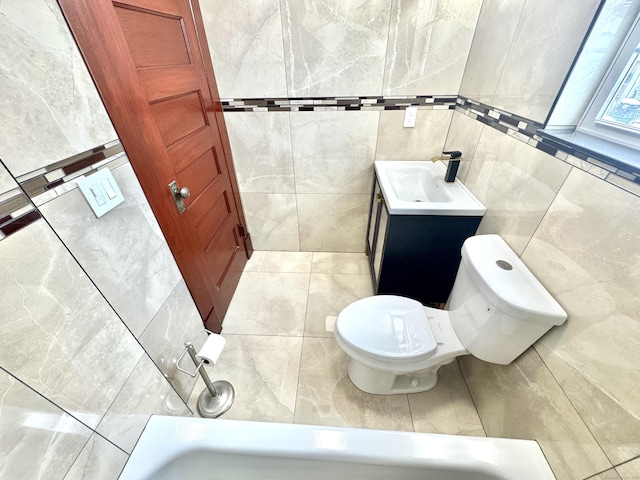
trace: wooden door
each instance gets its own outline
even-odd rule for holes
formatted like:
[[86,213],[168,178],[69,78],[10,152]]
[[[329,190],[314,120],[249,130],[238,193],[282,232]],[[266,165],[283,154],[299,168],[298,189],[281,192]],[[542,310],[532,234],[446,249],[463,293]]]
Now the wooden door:
[[[217,332],[250,251],[245,233],[243,216],[230,154],[227,136],[197,0],[58,0],[133,167],[207,327]],[[187,187],[191,195],[183,200],[185,210],[181,213],[170,185],[173,181],[178,189]]]

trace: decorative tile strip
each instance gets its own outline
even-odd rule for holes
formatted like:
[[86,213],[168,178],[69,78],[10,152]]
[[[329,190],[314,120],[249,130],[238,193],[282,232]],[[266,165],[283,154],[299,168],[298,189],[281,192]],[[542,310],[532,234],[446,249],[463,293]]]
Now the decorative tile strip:
[[18,182],[35,205],[39,206],[75,188],[77,180],[105,166],[112,169],[128,162],[126,155],[120,142],[117,140],[73,156],[16,178]]
[[254,112],[283,111],[287,112],[298,111],[340,111],[363,110],[402,110],[409,106],[417,106],[422,109],[451,109],[455,108],[457,96],[451,95],[415,95],[411,96],[355,96],[333,97],[322,97],[260,98],[221,99],[223,111],[228,112]]
[[543,128],[542,124],[470,99],[459,95],[455,110],[495,129],[578,168],[632,194],[640,197],[640,170],[634,168],[617,160],[574,145],[565,143],[554,137],[550,137],[538,131]]
[[17,188],[0,195],[0,240],[6,239],[5,238],[41,218],[40,214],[21,189]]

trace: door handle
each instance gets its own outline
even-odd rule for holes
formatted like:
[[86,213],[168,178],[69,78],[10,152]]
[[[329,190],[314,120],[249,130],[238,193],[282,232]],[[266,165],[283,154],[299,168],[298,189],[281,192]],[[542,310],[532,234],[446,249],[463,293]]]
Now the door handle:
[[176,181],[174,179],[168,186],[172,194],[175,203],[179,213],[182,214],[186,209],[186,207],[183,200],[190,197],[190,190],[186,187],[179,188]]

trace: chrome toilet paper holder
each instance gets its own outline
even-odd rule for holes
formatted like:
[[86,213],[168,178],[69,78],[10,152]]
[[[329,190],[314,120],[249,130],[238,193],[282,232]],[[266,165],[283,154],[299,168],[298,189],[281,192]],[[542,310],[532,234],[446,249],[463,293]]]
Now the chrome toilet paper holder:
[[[178,370],[195,378],[199,372],[206,386],[199,396],[197,404],[199,414],[203,417],[208,418],[216,418],[227,412],[232,405],[235,397],[235,392],[231,383],[225,380],[211,381],[204,366],[206,362],[206,359],[198,360],[196,351],[193,344],[202,333],[217,335],[206,329],[199,330],[191,341],[186,341],[184,350],[176,362],[176,366]],[[187,352],[196,366],[196,370],[193,373],[181,368],[180,363]]]

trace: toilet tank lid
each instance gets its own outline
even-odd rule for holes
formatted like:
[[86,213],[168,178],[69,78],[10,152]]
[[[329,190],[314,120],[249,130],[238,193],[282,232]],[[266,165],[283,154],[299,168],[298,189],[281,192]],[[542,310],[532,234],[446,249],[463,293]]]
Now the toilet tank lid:
[[388,359],[398,361],[431,355],[437,349],[437,344],[432,332],[423,306],[420,302],[404,297],[389,295],[378,295],[360,299],[343,309],[338,316],[335,327],[337,333],[347,342],[360,351]]
[[478,235],[468,238],[464,243],[462,249],[462,262],[480,290],[496,308],[507,314],[519,319],[552,325],[560,325],[565,322],[567,315],[564,310],[520,259],[499,235]]

